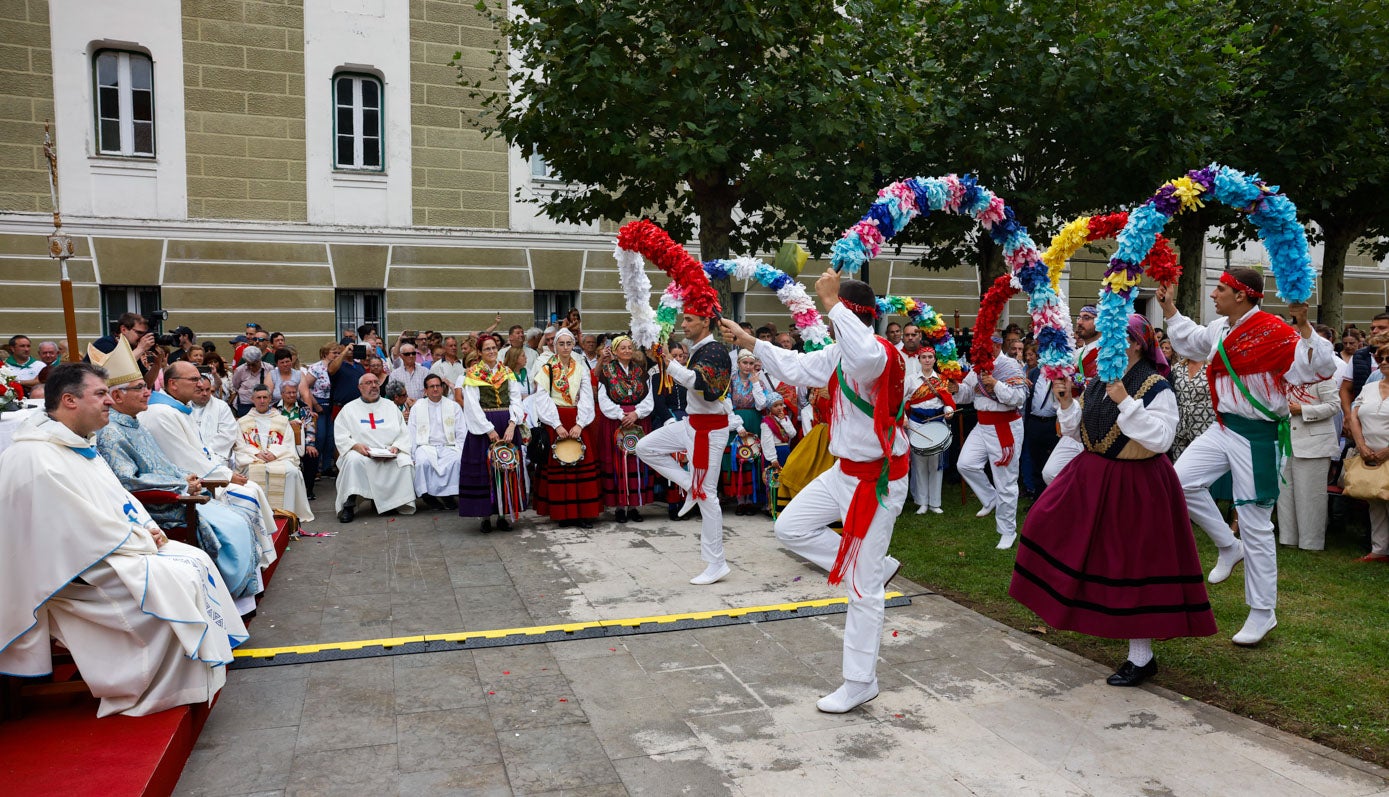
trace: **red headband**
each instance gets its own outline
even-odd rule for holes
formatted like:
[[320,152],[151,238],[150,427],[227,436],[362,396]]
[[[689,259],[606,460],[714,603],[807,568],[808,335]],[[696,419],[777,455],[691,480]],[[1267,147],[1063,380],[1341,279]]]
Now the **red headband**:
[[858,315],[862,315],[866,314],[876,318],[878,317],[878,310],[876,304],[872,306],[861,305],[853,302],[843,297],[839,297],[839,303],[843,305],[852,312]]
[[1247,296],[1260,300],[1264,298],[1264,294],[1251,288],[1228,272],[1223,272],[1219,281],[1236,292],[1244,292]]

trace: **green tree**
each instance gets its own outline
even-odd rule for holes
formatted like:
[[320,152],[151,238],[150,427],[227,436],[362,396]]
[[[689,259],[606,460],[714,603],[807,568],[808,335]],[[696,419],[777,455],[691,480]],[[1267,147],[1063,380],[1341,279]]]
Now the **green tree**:
[[[681,241],[697,230],[703,259],[766,247],[793,235],[821,241],[848,226],[888,167],[892,151],[882,146],[884,135],[905,135],[927,103],[931,76],[904,71],[905,53],[920,27],[915,4],[878,0],[783,0],[769,4],[727,0],[693,3],[634,0],[512,0],[510,18],[482,3],[503,35],[495,71],[506,79],[474,83],[459,75],[483,105],[482,130],[544,157],[557,177],[578,188],[540,199],[543,212],[557,220],[576,223],[650,215]],[[916,66],[931,69],[929,59],[915,58]]]
[[1330,3],[1319,0],[1243,0],[1241,7],[1260,37],[1263,65],[1252,88],[1249,106],[1240,114],[1241,153],[1249,168],[1286,191],[1306,219],[1316,223],[1324,249],[1321,298],[1317,320],[1337,329],[1343,324],[1345,259],[1360,239],[1373,239],[1366,248],[1378,258],[1386,254],[1382,237],[1389,229],[1389,66],[1389,34],[1383,3]]

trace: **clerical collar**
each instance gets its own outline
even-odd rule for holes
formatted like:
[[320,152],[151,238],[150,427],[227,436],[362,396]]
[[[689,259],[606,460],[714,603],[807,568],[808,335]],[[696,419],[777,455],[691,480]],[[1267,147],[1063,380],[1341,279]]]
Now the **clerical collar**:
[[190,407],[174,398],[163,391],[158,391],[151,394],[150,404],[159,404],[171,407],[186,415],[191,415],[192,411]]

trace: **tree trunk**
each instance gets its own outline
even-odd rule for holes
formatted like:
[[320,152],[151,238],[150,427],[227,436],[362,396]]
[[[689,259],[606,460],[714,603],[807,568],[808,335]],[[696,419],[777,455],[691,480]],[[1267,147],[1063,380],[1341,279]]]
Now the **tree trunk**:
[[[731,234],[734,228],[733,211],[737,203],[732,188],[720,180],[702,181],[691,179],[689,183],[692,191],[694,205],[699,218],[699,235],[700,257],[702,261],[729,258]],[[733,305],[730,281],[727,277],[710,281],[719,294],[719,301],[723,314],[728,318],[733,318]]]
[[1176,306],[1182,314],[1200,323],[1204,290],[1204,245],[1210,221],[1204,213],[1196,212],[1178,218],[1177,243],[1182,273],[1177,285]]
[[1333,222],[1317,220],[1324,232],[1324,256],[1321,272],[1322,290],[1316,318],[1318,322],[1331,327],[1339,335],[1344,323],[1344,285],[1345,263],[1350,247],[1359,236],[1363,226],[1355,224],[1337,224]]
[[997,278],[1007,272],[1007,267],[1004,260],[1002,247],[996,244],[986,235],[981,234],[978,239],[978,258],[977,267],[979,275],[979,287],[978,294],[981,299]]

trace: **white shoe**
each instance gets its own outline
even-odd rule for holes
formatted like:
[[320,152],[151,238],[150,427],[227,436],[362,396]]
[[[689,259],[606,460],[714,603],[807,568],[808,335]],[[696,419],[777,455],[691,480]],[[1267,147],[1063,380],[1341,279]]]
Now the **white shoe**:
[[717,564],[710,564],[701,574],[690,579],[689,583],[693,585],[707,585],[715,583],[727,576],[731,571],[725,561]]
[[1228,552],[1224,549],[1218,549],[1218,560],[1208,577],[1209,583],[1214,584],[1221,583],[1229,577],[1235,565],[1242,561],[1246,555],[1242,541],[1236,540],[1235,544],[1231,546]]
[[887,585],[898,573],[902,567],[902,563],[894,557],[890,556],[885,556],[885,571],[887,574],[883,584],[885,590]]
[[1012,533],[1013,534],[1000,535],[1000,539],[996,546],[996,550],[1006,550],[1011,548],[1017,538],[1017,533]]
[[995,503],[989,503],[982,506],[980,510],[976,513],[976,517],[981,518],[988,516],[995,508]]
[[836,691],[820,699],[817,703],[817,708],[823,713],[844,714],[877,697],[880,691],[876,679],[870,682],[845,681]]
[[928,513],[928,507],[924,506],[919,506],[915,513],[917,515],[922,515]]
[[1250,614],[1240,631],[1232,637],[1232,642],[1237,645],[1246,646],[1254,646],[1261,642],[1268,632],[1277,626],[1276,616],[1272,610],[1268,610],[1265,618],[1263,610],[1251,610]]
[[943,514],[942,508],[937,506],[933,506],[928,508],[931,513],[938,514]]
[[680,518],[686,515],[693,509],[697,502],[691,491],[686,491],[686,496],[685,500],[677,514]]

